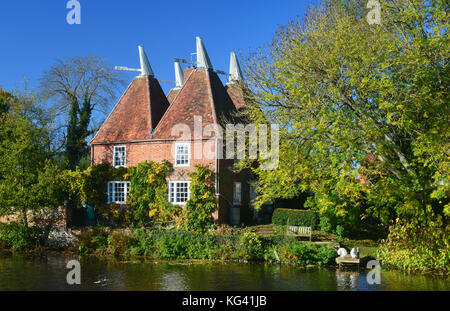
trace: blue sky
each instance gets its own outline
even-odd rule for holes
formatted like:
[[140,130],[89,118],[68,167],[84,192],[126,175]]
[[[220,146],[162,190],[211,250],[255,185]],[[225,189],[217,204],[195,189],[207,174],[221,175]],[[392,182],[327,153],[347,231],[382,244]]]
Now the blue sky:
[[[240,0],[214,1],[198,0],[194,1],[130,0],[126,1],[80,0],[82,18],[81,25],[68,25],[65,18],[69,10],[66,7],[67,0],[48,0],[42,1],[16,0],[12,1],[1,0],[0,5],[0,85],[3,89],[10,90],[21,88],[25,77],[29,80],[28,87],[35,88],[38,84],[38,79],[56,60],[92,54],[97,54],[105,58],[109,64],[139,68],[138,44],[144,46],[157,78],[174,80],[173,58],[190,58],[190,53],[195,52],[195,36],[202,37],[215,69],[228,71],[230,51],[246,53],[250,50],[268,43],[279,26],[286,24],[291,17],[302,16],[310,1],[302,0]],[[128,84],[137,73],[126,73],[124,76]],[[173,85],[162,83],[163,88],[167,92]]]

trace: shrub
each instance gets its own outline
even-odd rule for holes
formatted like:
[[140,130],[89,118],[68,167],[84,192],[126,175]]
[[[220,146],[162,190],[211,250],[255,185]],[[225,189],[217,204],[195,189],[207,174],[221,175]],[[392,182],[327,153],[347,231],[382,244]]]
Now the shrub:
[[13,222],[13,223],[5,225],[0,225],[0,241],[3,247],[8,248],[15,250],[19,250],[30,249],[41,245],[41,237],[42,233],[40,229],[35,227],[27,227],[20,223]]
[[401,268],[408,271],[421,272],[435,272],[447,274],[450,272],[450,238],[450,231],[448,226],[439,219],[438,220],[427,224],[422,223],[418,223],[413,220],[409,221],[399,221],[389,228],[390,232],[387,238],[383,243],[378,253],[378,258],[385,264]]
[[107,240],[108,242],[108,247],[109,253],[115,256],[119,256],[124,255],[127,250],[128,245],[130,238],[125,232],[121,231],[114,231],[110,236],[109,235]]
[[108,244],[108,236],[106,232],[104,232],[104,230],[100,228],[96,228],[93,230],[92,239],[92,243],[95,249],[97,249],[101,247],[106,247]]
[[98,227],[94,228],[81,233],[78,237],[78,249],[79,253],[84,253],[86,254],[91,253],[101,248],[106,248],[108,244],[108,234],[103,230],[105,229]]
[[311,210],[299,210],[291,209],[277,208],[274,212],[272,218],[272,223],[276,225],[287,225],[287,224],[295,226],[310,226],[314,228],[316,225],[316,221],[317,217],[315,212]]
[[215,253],[217,252],[218,246],[215,242],[213,236],[199,235],[184,231],[160,231],[152,233],[152,236],[155,242],[156,252],[159,258],[170,258],[193,259],[211,259],[215,258]]
[[151,232],[148,231],[144,228],[139,228],[134,231],[132,236],[130,238],[130,243],[131,247],[135,248],[137,248],[132,251],[130,251],[130,255],[135,255],[133,256],[139,255],[148,256],[154,254],[155,250],[155,247],[154,242],[152,238]]
[[263,248],[262,243],[257,234],[251,231],[247,231],[242,235],[240,248],[240,252],[239,254],[241,258],[253,260],[262,260],[263,258],[264,252]]
[[92,240],[93,238],[93,233],[90,229],[89,231],[83,232],[77,237],[78,239],[78,252],[81,253],[91,253],[95,250],[95,245]]
[[318,245],[313,243],[307,242],[300,242],[296,240],[292,240],[287,243],[283,244],[278,247],[278,252],[281,260],[283,261],[296,263],[301,264],[317,264],[321,265],[328,264],[332,262],[336,256],[335,250],[322,245]]

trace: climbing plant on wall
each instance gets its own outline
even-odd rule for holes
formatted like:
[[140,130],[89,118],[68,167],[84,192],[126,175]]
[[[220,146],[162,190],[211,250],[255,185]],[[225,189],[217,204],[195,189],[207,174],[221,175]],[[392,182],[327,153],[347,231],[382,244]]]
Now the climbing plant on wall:
[[117,218],[121,210],[116,204],[107,204],[107,181],[120,180],[127,180],[127,168],[115,168],[105,163],[96,165],[92,166],[82,171],[78,170],[72,171],[69,170],[63,171],[61,178],[65,181],[68,193],[76,204],[90,204],[101,214],[103,214]]
[[181,208],[177,206],[170,204],[167,199],[167,184],[166,177],[168,173],[172,171],[170,163],[166,161],[159,163],[148,161],[137,164],[139,166],[130,168],[126,176],[130,181],[130,191],[128,197],[127,203],[134,218],[140,225],[144,225],[156,222],[167,222],[172,220],[181,213]]
[[214,223],[212,217],[212,213],[217,210],[217,206],[215,192],[214,172],[207,167],[200,165],[195,165],[195,171],[188,173],[191,180],[190,189],[190,197],[186,204],[185,215],[185,226],[188,231],[202,233],[206,232],[208,228],[212,227]]

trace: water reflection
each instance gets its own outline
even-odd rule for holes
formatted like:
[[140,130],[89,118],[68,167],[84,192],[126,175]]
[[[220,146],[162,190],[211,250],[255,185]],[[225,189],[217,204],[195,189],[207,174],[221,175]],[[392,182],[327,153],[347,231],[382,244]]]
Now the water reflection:
[[336,270],[336,276],[337,290],[355,290],[368,289],[366,285],[367,283],[366,276],[358,271],[348,271]]
[[412,275],[396,271],[382,271],[381,285],[369,285],[366,279],[367,271],[344,271],[333,269],[310,269],[285,265],[214,263],[172,262],[124,262],[100,260],[92,258],[81,260],[81,285],[69,286],[66,282],[66,275],[68,271],[65,266],[68,261],[75,258],[63,255],[52,255],[36,256],[0,254],[0,290],[150,290],[154,291],[207,290],[272,290],[283,291],[316,290],[450,290],[448,278],[425,275]]
[[172,272],[166,273],[162,275],[162,279],[161,290],[164,291],[184,291],[189,289],[186,285],[183,276],[180,272],[176,272]]

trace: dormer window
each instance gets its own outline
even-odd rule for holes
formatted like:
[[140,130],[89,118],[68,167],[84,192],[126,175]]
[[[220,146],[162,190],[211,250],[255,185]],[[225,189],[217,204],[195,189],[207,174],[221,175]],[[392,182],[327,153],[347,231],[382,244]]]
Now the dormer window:
[[175,166],[188,166],[190,165],[189,160],[190,162],[190,144],[186,143],[177,143],[179,144],[175,144]]
[[114,146],[114,160],[113,158],[114,167],[126,167],[126,146]]

